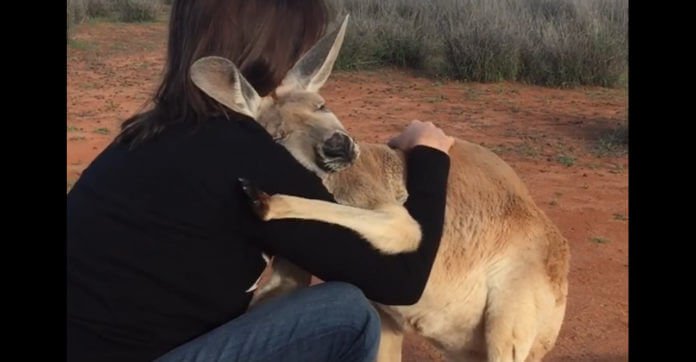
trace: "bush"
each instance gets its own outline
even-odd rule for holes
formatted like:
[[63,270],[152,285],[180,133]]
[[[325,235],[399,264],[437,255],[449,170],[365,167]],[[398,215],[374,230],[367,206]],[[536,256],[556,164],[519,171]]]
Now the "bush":
[[67,22],[68,38],[71,36],[75,25],[80,23],[86,19],[87,13],[86,3],[85,0],[67,0]]
[[160,9],[161,3],[156,0],[116,0],[115,4],[115,11],[117,12],[118,20],[125,22],[143,22],[155,20]]
[[520,26],[515,24],[515,19],[500,18],[496,13],[500,10],[495,7],[469,3],[465,3],[463,8],[457,11],[450,12],[445,16],[440,29],[442,35],[443,49],[448,66],[448,75],[452,78],[469,81],[491,82],[506,80],[516,80],[519,70],[519,36],[517,32]]
[[484,81],[517,80],[535,84],[558,86],[577,85],[592,85],[611,86],[624,84],[627,66],[627,0],[431,0],[329,0],[332,7],[351,14],[351,22],[337,65],[338,69],[361,69],[379,66],[392,65],[461,80]]
[[78,24],[88,18],[112,18],[115,20],[125,22],[142,22],[155,20],[162,8],[162,3],[171,4],[171,1],[155,0],[68,0],[67,8],[68,28],[70,32],[72,25]]
[[86,0],[87,15],[92,18],[101,17],[106,17],[113,13],[114,9],[114,0]]
[[[521,55],[523,65],[520,76],[524,80],[543,84],[560,85],[579,85],[584,84],[606,86],[618,84],[627,67],[627,46],[626,27],[627,15],[620,5],[622,1],[595,1],[571,7],[572,1],[535,0],[530,2],[541,16],[537,19],[541,31],[529,34]],[[566,3],[564,7],[558,5]]]

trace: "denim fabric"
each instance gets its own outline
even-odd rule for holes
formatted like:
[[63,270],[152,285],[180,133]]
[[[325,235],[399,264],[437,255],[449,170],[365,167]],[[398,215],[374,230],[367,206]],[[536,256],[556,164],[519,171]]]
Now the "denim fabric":
[[379,343],[380,323],[378,314],[360,290],[351,284],[339,282],[327,282],[297,291],[279,298],[269,300],[235,319],[169,352],[155,361],[160,362],[185,361],[230,361],[251,362],[255,361],[308,362],[327,362],[342,361],[359,362],[375,360]]

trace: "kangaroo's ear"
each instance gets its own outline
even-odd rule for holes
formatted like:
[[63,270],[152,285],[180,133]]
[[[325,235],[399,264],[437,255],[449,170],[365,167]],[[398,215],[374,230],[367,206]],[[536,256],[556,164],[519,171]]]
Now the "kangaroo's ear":
[[258,94],[243,76],[233,62],[225,58],[214,56],[209,56],[197,60],[191,67],[190,72],[193,83],[203,92],[223,105],[234,111],[248,116],[256,120],[258,116],[261,100]]
[[300,89],[311,92],[316,92],[322,87],[329,77],[343,42],[348,21],[350,15],[346,15],[343,21],[339,27],[330,33],[321,38],[308,52],[304,54],[288,73],[283,81],[276,91],[276,93],[281,94],[288,91]]

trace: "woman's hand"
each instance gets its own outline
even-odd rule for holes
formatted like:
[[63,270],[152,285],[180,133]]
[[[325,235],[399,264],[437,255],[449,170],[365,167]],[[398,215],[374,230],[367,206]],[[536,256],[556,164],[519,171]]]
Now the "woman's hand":
[[437,149],[447,154],[455,141],[455,138],[446,135],[441,129],[437,127],[431,122],[423,122],[415,119],[401,134],[391,139],[388,143],[390,147],[399,149],[405,152],[416,146],[422,145]]

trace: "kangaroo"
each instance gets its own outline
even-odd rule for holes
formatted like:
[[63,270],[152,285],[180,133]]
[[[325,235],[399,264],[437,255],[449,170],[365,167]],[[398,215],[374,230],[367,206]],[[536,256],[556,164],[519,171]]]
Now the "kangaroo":
[[[430,276],[420,300],[409,306],[391,306],[374,303],[382,318],[382,333],[378,361],[400,361],[404,331],[412,331],[426,338],[450,360],[539,361],[554,347],[565,315],[570,257],[569,244],[558,229],[532,199],[525,185],[512,168],[490,150],[458,138],[450,151],[450,167],[444,233]],[[408,196],[405,184],[405,158],[401,152],[379,144],[358,143],[348,135],[338,118],[328,109],[318,92],[329,77],[343,40],[348,20],[347,15],[339,27],[326,35],[299,60],[272,95],[262,98],[254,90],[231,61],[218,57],[204,57],[192,65],[191,78],[198,88],[228,108],[256,120],[303,165],[317,175],[339,204],[287,195],[268,195],[247,182],[244,186],[259,217],[265,220],[292,218],[310,219],[342,225],[356,231],[378,251],[388,254],[409,252],[417,248],[421,236],[419,227],[402,205]],[[266,298],[308,285],[311,275],[281,258],[274,258],[272,275],[268,283],[257,291],[252,307]]]

